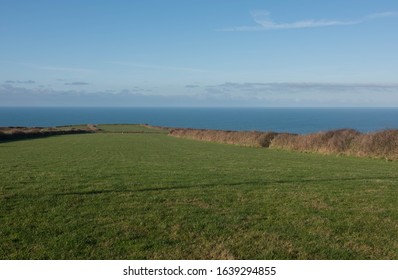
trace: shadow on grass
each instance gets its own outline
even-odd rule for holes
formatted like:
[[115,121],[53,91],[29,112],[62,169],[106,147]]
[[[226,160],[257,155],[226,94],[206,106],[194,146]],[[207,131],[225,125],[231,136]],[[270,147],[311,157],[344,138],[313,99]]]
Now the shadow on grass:
[[222,184],[207,184],[188,186],[160,187],[154,188],[147,188],[132,190],[95,190],[79,192],[72,192],[56,193],[55,196],[81,195],[92,195],[112,193],[134,193],[158,191],[172,191],[184,189],[205,188],[222,187],[226,187],[230,186],[233,187],[247,185],[261,186],[265,186],[275,184],[303,183],[312,182],[330,182],[353,181],[376,180],[389,180],[394,179],[398,181],[398,177],[364,177],[362,178],[342,178],[320,179],[313,179],[291,180],[260,181],[251,181],[234,183]]
[[61,132],[51,133],[46,133],[32,134],[28,134],[21,136],[8,136],[4,138],[0,138],[0,144],[12,142],[30,140],[45,138],[61,136],[68,135],[89,134],[95,133],[96,132],[88,131],[71,131],[73,132],[65,131],[59,131]]
[[58,135],[48,135],[46,136],[29,137],[23,138],[17,138],[1,139],[0,142],[0,147],[8,147],[10,146],[1,145],[3,144],[13,142],[23,141],[27,141],[31,140],[38,139],[46,138],[60,136]]

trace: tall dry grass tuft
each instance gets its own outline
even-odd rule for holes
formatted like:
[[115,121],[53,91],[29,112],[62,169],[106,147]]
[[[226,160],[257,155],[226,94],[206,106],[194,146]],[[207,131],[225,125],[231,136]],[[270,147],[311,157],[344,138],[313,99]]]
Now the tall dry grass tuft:
[[373,133],[363,134],[357,131],[350,129],[343,129],[341,130],[337,130],[304,135],[279,135],[274,138],[270,146],[271,148],[292,150],[306,152],[317,152],[325,154],[342,154],[366,157],[374,157],[390,159],[398,159],[398,130],[387,130]]
[[312,134],[301,135],[281,134],[274,138],[270,146],[272,148],[294,150],[308,152],[318,152],[326,154],[337,153],[343,153],[350,149],[353,140],[361,134],[357,131],[352,129],[341,129],[339,130],[334,130],[325,132],[321,132]]
[[0,140],[15,140],[32,138],[52,136],[54,135],[73,134],[89,133],[93,133],[98,130],[92,126],[85,129],[69,128],[68,127],[62,128],[54,128],[48,127],[50,128],[34,127],[0,127]]
[[398,130],[383,130],[385,131],[374,132],[376,133],[363,134],[357,137],[353,142],[352,148],[350,152],[351,154],[361,156],[366,156],[379,157],[394,160],[398,159]]
[[169,134],[169,135],[177,137],[213,142],[222,143],[233,144],[242,146],[259,147],[268,147],[273,139],[278,133],[272,132],[243,131],[229,131],[217,130],[195,129],[172,129]]
[[174,129],[170,131],[170,135],[177,137],[238,145],[256,147],[267,147],[277,149],[293,150],[303,152],[315,152],[325,154],[340,154],[383,158],[393,160],[398,158],[398,130],[387,130],[368,134],[364,134],[352,129],[344,129],[334,130],[303,135],[284,133],[248,131],[234,131],[187,129]]
[[87,124],[87,128],[89,131],[96,132],[101,130],[96,126],[98,125],[92,124]]

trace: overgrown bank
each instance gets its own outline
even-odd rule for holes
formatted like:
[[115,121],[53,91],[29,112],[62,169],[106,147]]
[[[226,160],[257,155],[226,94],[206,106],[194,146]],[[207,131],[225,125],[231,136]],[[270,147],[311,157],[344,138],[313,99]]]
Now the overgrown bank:
[[386,130],[370,133],[361,133],[352,129],[342,129],[302,135],[286,133],[247,131],[229,131],[217,130],[195,129],[175,129],[170,131],[171,136],[198,140],[232,144],[247,146],[289,150],[305,152],[316,152],[324,154],[341,154],[358,156],[383,158],[391,160],[398,160],[398,130]]
[[231,131],[217,130],[195,129],[172,129],[169,134],[173,136],[178,137],[198,140],[205,141],[222,143],[233,144],[244,146],[255,147],[269,147],[271,142],[279,133],[272,132],[244,131]]
[[98,131],[98,128],[94,125],[83,125],[79,126],[75,126],[53,127],[0,127],[0,140],[15,140],[24,139],[45,137],[59,135],[74,134],[93,133]]

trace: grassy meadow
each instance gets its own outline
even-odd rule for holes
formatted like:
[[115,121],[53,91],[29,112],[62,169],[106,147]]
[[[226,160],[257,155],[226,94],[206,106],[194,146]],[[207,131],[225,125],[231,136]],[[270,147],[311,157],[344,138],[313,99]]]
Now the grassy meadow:
[[35,139],[0,142],[0,259],[398,259],[398,161],[305,153],[204,142],[167,136],[164,131],[143,126],[99,125],[103,133],[64,135]]

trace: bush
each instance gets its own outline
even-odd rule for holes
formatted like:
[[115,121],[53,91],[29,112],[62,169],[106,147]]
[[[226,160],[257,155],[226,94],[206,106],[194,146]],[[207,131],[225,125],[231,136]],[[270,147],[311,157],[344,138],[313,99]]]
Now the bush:
[[276,149],[282,149],[306,152],[316,152],[326,154],[344,154],[348,155],[376,157],[390,159],[398,159],[398,130],[387,130],[368,134],[364,134],[352,129],[344,129],[334,130],[303,135],[285,133],[267,132],[230,131],[212,130],[184,129],[175,129],[170,132],[172,136],[199,140],[256,147],[268,147]]
[[262,147],[268,147],[272,140],[278,133],[270,132],[244,131],[228,131],[218,130],[184,129],[172,129],[169,134],[176,137],[186,138],[198,140],[239,145],[243,146]]
[[318,152],[327,154],[334,153],[343,153],[350,149],[352,141],[360,134],[358,131],[350,129],[342,129],[338,130],[334,130],[330,131],[304,135],[281,134],[274,138],[270,147],[277,148],[310,152]]
[[388,159],[398,159],[398,130],[385,130],[383,131],[361,135],[354,140],[352,149],[351,154],[362,156],[382,157]]
[[0,140],[14,140],[31,138],[44,137],[55,135],[71,134],[86,133],[91,133],[95,132],[91,126],[86,129],[78,129],[74,128],[68,129],[47,128],[33,127],[32,128],[26,127],[2,127],[0,130]]

